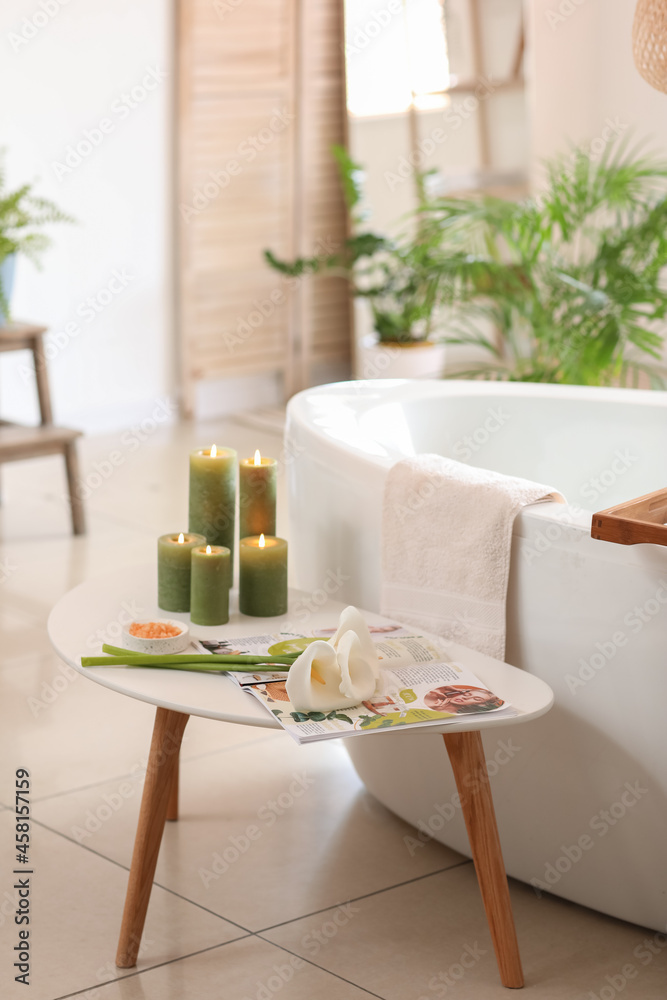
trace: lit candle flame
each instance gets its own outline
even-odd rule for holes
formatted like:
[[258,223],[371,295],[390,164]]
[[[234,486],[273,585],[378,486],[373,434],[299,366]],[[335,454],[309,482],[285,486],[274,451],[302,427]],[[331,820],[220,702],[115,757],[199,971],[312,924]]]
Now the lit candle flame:
[[265,537],[263,533],[262,533],[259,540],[258,547],[264,548],[266,543],[265,542]]
[[211,547],[212,546],[208,545],[206,547],[206,554],[211,554]]
[[183,544],[184,542],[184,534],[181,532],[179,535],[178,540],[178,544]]
[[254,459],[254,464],[255,466],[259,466],[262,464],[261,459],[261,455],[259,450],[258,448],[255,452]]
[[210,457],[216,457],[217,455],[217,449],[215,444],[214,443],[211,447],[210,452]]

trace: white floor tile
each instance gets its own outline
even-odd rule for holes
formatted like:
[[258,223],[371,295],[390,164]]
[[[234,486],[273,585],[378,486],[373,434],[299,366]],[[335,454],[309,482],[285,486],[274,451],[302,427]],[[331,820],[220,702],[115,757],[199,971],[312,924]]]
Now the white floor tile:
[[[117,970],[114,963],[128,871],[34,823],[31,829],[30,876],[11,874],[16,865],[12,849],[14,816],[5,811],[0,816],[0,994],[4,1000],[18,1000],[27,996],[34,1000],[49,1000],[126,975],[129,970]],[[137,969],[146,969],[192,952],[241,937],[245,931],[162,889],[154,888]],[[31,878],[29,941],[32,956],[29,988],[15,980],[13,949],[18,943],[18,928],[12,920],[16,905],[14,885]]]
[[[167,827],[156,875],[157,882],[204,907],[255,931],[459,862],[462,856],[434,842],[416,854],[408,850],[404,838],[414,831],[366,794],[341,747],[321,744],[300,749],[283,733],[260,742],[185,762],[181,768],[181,819]],[[140,787],[137,781],[123,793],[122,782],[116,781],[36,803],[35,815],[50,826],[78,839],[104,856],[125,864],[129,862],[138,814]]]
[[276,997],[284,1000],[367,1000],[368,993],[283,951],[255,938],[247,938],[190,958],[181,960],[104,987],[89,998],[85,995],[79,1000],[257,1000]]

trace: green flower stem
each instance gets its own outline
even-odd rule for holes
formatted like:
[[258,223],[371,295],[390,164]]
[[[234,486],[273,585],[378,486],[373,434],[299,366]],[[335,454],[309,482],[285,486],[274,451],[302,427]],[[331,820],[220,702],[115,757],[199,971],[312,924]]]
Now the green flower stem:
[[284,666],[288,668],[294,662],[293,658],[274,656],[236,656],[225,654],[206,654],[202,655],[190,654],[158,655],[138,654],[134,653],[114,656],[81,657],[81,663],[83,667],[124,665],[131,666],[177,666],[184,663],[193,664],[201,664],[203,669],[216,670],[224,669],[235,670],[241,670],[246,669],[252,672],[260,664]]
[[230,654],[192,654],[188,653],[178,654],[146,654],[131,650],[106,644],[102,648],[104,653],[111,654],[115,656],[138,656],[153,662],[172,662],[182,659],[186,659],[190,662],[235,662],[252,664],[257,663],[275,663],[292,662],[302,653],[287,653],[276,655],[259,655],[238,653]]
[[[192,664],[188,662],[180,664],[152,664],[128,665],[130,669],[137,669],[140,667],[147,667],[151,669],[172,669],[185,671],[211,673],[220,673],[236,671],[253,673],[254,672],[263,672],[260,667],[259,671],[257,666],[245,665],[231,665],[219,664],[211,666],[207,666],[202,664]],[[283,667],[274,664],[272,670],[288,671],[291,668],[287,665]],[[184,661],[188,658],[183,657]]]
[[[236,664],[230,664],[216,663],[209,665],[197,662],[192,664],[187,656],[179,656],[179,663],[158,663],[150,662],[130,663],[128,657],[123,659],[114,657],[82,657],[82,667],[107,666],[126,666],[131,669],[139,668],[160,669],[171,669],[198,672],[213,673],[236,672],[247,672],[252,673],[263,672],[261,665],[251,665],[246,663]],[[292,664],[279,664],[273,663],[266,666],[273,671],[288,672]]]

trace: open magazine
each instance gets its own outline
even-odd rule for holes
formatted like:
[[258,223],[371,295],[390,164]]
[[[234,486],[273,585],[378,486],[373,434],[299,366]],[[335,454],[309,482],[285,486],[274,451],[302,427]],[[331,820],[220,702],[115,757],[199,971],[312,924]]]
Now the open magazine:
[[[229,676],[264,705],[299,744],[405,727],[425,727],[460,721],[462,716],[502,712],[505,717],[518,714],[511,706],[493,693],[466,667],[445,657],[444,648],[434,639],[413,633],[399,625],[386,624],[381,626],[369,626],[379,656],[380,678],[374,695],[358,706],[327,712],[298,712],[289,702],[285,687],[286,671],[229,672]],[[328,638],[335,633],[336,627],[318,630],[310,635],[291,633],[277,633],[216,641],[203,639],[195,644],[202,652],[219,653],[277,654],[303,651],[311,641]]]

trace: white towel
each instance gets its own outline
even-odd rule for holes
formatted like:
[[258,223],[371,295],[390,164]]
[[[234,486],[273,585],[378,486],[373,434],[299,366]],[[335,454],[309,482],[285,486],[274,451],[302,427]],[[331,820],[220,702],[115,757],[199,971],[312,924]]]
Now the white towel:
[[399,462],[391,468],[385,487],[382,532],[383,559],[382,614],[450,639],[503,661],[506,631],[506,602],[513,522],[522,506],[544,500],[565,501],[561,494],[550,487],[474,467],[435,455],[423,455]]

